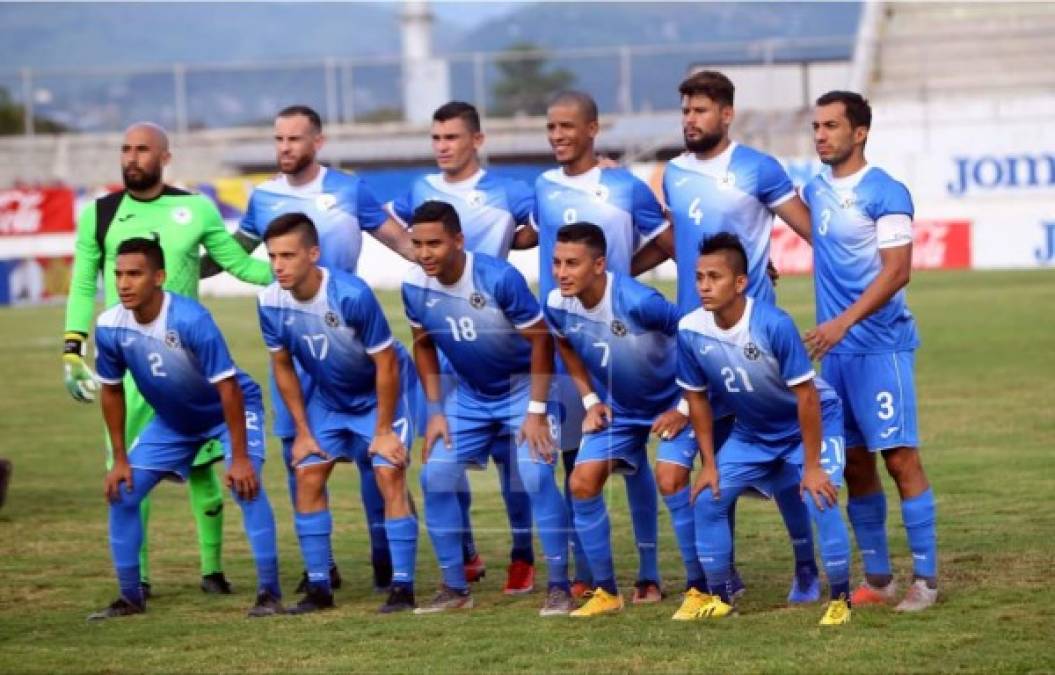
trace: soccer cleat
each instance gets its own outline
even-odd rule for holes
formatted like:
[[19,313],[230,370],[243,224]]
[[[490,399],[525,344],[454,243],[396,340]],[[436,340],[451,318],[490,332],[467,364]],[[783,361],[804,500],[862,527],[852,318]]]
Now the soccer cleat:
[[816,574],[808,573],[797,573],[794,577],[787,598],[788,604],[804,604],[816,602],[820,600],[821,591],[819,578]]
[[90,621],[96,621],[145,613],[145,605],[138,605],[131,602],[122,597],[120,597],[104,609],[91,614],[86,618]]
[[661,602],[664,596],[662,591],[658,583],[650,580],[642,580],[635,582],[635,588],[631,600],[631,604],[637,605],[642,604],[655,604]]
[[[342,579],[336,564],[329,569],[330,577],[330,585],[333,590],[341,589]],[[294,592],[300,594],[306,593],[308,588],[308,576],[306,570],[302,572],[302,576]],[[375,581],[376,579],[376,567],[375,569]]]
[[839,597],[841,598],[830,601],[819,623],[822,626],[828,626],[841,625],[849,623],[851,618],[851,608],[848,602],[844,599],[844,595]]
[[475,583],[480,581],[486,576],[486,568],[485,563],[481,556],[477,553],[470,560],[465,562],[464,566],[466,581],[470,583]]
[[207,594],[232,594],[233,590],[231,585],[226,578],[222,571],[209,574],[203,576],[200,587],[203,592]]
[[534,565],[525,561],[515,560],[509,566],[507,570],[507,578],[502,592],[507,595],[520,595],[533,592],[534,588],[535,570]]
[[247,616],[251,618],[259,618],[284,614],[285,610],[279,599],[273,595],[269,591],[263,590],[258,593],[256,599],[255,605],[248,610]]
[[581,607],[571,612],[569,616],[578,618],[599,616],[621,612],[624,606],[623,597],[619,594],[610,594],[602,588],[595,588],[588,601]]
[[730,579],[730,597],[735,600],[743,596],[746,592],[746,587],[738,571],[734,566],[732,570],[732,575]]
[[152,599],[152,587],[150,583],[146,581],[141,581],[140,586],[141,593],[144,600]]
[[573,608],[573,602],[570,592],[558,586],[554,586],[549,589],[544,605],[539,612],[540,617],[558,616],[570,614]]
[[683,620],[715,619],[719,619],[735,613],[735,607],[725,602],[717,595],[711,595],[708,600],[699,607],[693,616]]
[[937,588],[930,588],[924,579],[916,579],[910,586],[903,600],[896,606],[895,611],[900,612],[916,612],[921,611],[930,607],[936,603],[938,593]]
[[672,620],[681,621],[687,621],[694,620],[701,608],[708,604],[711,600],[712,596],[702,592],[695,588],[690,588],[685,592],[683,601],[680,607],[672,617]]
[[335,605],[332,593],[328,593],[321,591],[314,587],[309,587],[305,595],[295,606],[285,609],[286,613],[296,615],[313,613],[318,611],[335,608]]
[[866,579],[851,593],[851,604],[858,607],[870,605],[885,605],[891,603],[895,600],[896,588],[896,583],[892,580],[885,587],[874,587]]
[[580,580],[575,580],[571,585],[571,596],[577,600],[587,599],[592,593],[592,587],[587,582]]
[[[372,562],[373,572],[373,588],[374,592],[380,594],[391,591],[393,570],[390,560],[381,560]],[[333,577],[336,572],[336,567],[331,569],[331,586],[338,588],[332,585]],[[339,573],[336,574],[339,582]]]
[[466,610],[471,609],[474,605],[473,599],[468,590],[460,592],[443,585],[434,597],[428,604],[414,609],[414,613],[420,615],[438,613],[454,610]]
[[412,590],[405,586],[396,585],[392,586],[386,601],[379,609],[379,613],[386,614],[415,609],[416,605],[414,594]]

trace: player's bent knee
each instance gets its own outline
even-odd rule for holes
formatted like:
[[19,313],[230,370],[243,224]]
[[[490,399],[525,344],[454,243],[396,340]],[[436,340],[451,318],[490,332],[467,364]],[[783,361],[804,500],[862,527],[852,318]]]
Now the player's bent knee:
[[569,488],[574,498],[579,499],[589,499],[598,495],[603,488],[604,483],[605,473],[592,470],[592,464],[601,464],[599,463],[589,463],[576,466],[570,478]]
[[668,462],[657,462],[655,469],[655,479],[660,493],[664,496],[669,496],[675,494],[688,486],[690,477],[690,471],[684,467]]
[[420,481],[422,489],[425,494],[436,493],[453,493],[459,491],[464,470],[459,464],[451,462],[444,462],[430,461],[423,466],[420,476]]

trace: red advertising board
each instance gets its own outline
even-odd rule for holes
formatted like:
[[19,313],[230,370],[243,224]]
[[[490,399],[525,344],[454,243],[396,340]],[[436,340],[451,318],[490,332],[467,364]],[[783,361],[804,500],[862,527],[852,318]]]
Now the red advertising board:
[[48,234],[69,233],[74,231],[74,194],[72,190],[64,188],[0,189],[0,236],[23,236],[39,234]]

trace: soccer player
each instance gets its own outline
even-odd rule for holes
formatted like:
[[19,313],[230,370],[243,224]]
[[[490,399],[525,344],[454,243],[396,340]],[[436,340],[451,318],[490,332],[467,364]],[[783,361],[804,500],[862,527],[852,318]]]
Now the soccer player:
[[[233,363],[224,340],[208,311],[194,300],[162,289],[166,282],[166,260],[157,239],[131,238],[117,245],[113,273],[120,304],[100,314],[96,329],[96,365],[100,382],[102,411],[111,442],[113,461],[104,486],[109,503],[110,544],[120,590],[120,598],[88,619],[106,619],[145,612],[138,559],[143,537],[140,504],[163,478],[186,480],[201,446],[208,441],[219,441],[229,468],[225,479],[243,513],[245,527],[257,570],[259,587],[255,606],[248,613],[253,618],[281,613],[275,525],[272,510],[261,480],[265,449],[261,392],[257,384]],[[127,432],[127,374],[155,413],[135,438]],[[196,262],[197,250],[185,257]]]
[[[442,573],[442,587],[430,603],[416,611],[426,613],[472,608],[461,548],[461,503],[456,494],[465,484],[466,468],[485,468],[489,456],[505,463],[517,462],[518,473],[529,498],[547,562],[548,590],[541,616],[568,614],[572,606],[567,572],[568,522],[566,506],[554,479],[556,456],[546,405],[553,365],[553,344],[538,304],[522,275],[509,263],[483,254],[465,251],[457,210],[445,202],[429,201],[413,214],[411,236],[419,264],[408,273],[402,291],[406,314],[413,331],[415,358],[430,410],[423,451],[425,465],[421,477],[425,497],[426,523]],[[455,379],[451,392],[443,398],[438,352],[445,356]]]
[[908,543],[913,559],[914,579],[897,610],[920,611],[936,603],[937,596],[936,502],[919,457],[913,356],[919,342],[915,320],[906,303],[904,288],[910,280],[911,267],[913,203],[906,187],[866,161],[864,153],[871,122],[871,108],[857,92],[832,91],[818,98],[813,123],[816,152],[827,168],[807,184],[803,194],[812,215],[817,326],[805,335],[812,358],[821,358],[822,373],[839,394],[846,407],[848,514],[862,556],[866,578],[852,596],[856,605],[891,603],[897,593],[889,562],[886,528],[886,500],[876,467],[876,455],[881,453],[888,472],[897,484]]
[[[534,221],[538,231],[540,270],[539,275],[540,297],[545,299],[556,286],[552,266],[557,231],[565,224],[586,221],[598,225],[604,233],[607,246],[605,256],[609,270],[629,275],[634,252],[664,232],[669,226],[662,209],[649,187],[622,167],[601,168],[594,146],[599,126],[597,104],[587,93],[575,91],[557,93],[547,109],[547,137],[559,167],[542,173],[535,183],[536,211]],[[581,435],[584,412],[574,384],[565,376],[562,363],[557,359],[557,388],[561,410],[561,450],[566,475],[565,490],[570,510],[571,495],[568,485]],[[628,487],[634,506],[632,512],[642,519],[634,531],[642,535],[650,530],[646,522],[655,522],[658,509],[655,481],[651,466],[630,475]],[[594,586],[580,541],[574,537],[576,569],[573,593],[577,598]],[[647,575],[656,583],[638,591],[656,603],[661,599],[658,568]],[[654,535],[636,541],[642,559],[654,559],[656,540]]]
[[[838,491],[844,465],[841,406],[837,395],[826,383],[817,379],[792,318],[774,305],[747,295],[749,259],[736,234],[720,233],[701,242],[695,282],[703,306],[682,318],[678,330],[678,383],[684,388],[703,464],[693,487],[697,536],[696,548],[713,598],[697,610],[695,618],[718,619],[733,612],[731,538],[727,515],[737,497],[750,487],[774,494],[790,491],[801,495],[819,532],[822,558],[832,595],[821,621],[822,626],[849,623],[849,537],[838,506]],[[717,388],[735,415],[733,431],[717,455],[713,445],[713,418],[706,391]],[[793,540],[803,537],[788,524]]]
[[[306,613],[334,607],[330,573],[332,520],[325,486],[336,461],[371,462],[384,507],[384,524],[392,565],[392,581],[387,601],[380,608],[382,614],[414,608],[413,586],[417,539],[417,519],[411,512],[405,477],[413,428],[400,360],[384,313],[366,283],[349,272],[318,266],[321,255],[318,232],[310,218],[300,212],[282,215],[272,221],[263,236],[277,281],[259,293],[259,318],[264,340],[269,350],[277,388],[293,420],[296,433],[290,452],[296,478],[295,526],[308,575],[305,597],[289,612]],[[307,404],[294,362],[312,378],[314,389]]]
[[[679,85],[685,153],[668,162],[662,188],[673,227],[656,241],[660,251],[673,245],[677,272],[677,305],[684,315],[700,306],[694,282],[698,248],[701,240],[723,231],[736,234],[748,252],[748,295],[775,304],[774,286],[767,271],[774,214],[779,216],[809,240],[809,212],[796,193],[787,173],[774,157],[731,140],[729,130],[735,117],[733,84],[722,72],[702,71],[690,76]],[[656,478],[660,491],[671,510],[672,520],[683,525],[674,529],[688,535],[693,531],[691,508],[688,504],[690,474],[695,454],[690,457],[659,455],[656,466]],[[818,570],[811,554],[796,574],[788,598],[793,604],[819,600]],[[776,499],[784,518],[799,522],[795,529],[808,528],[808,513],[798,496],[790,493]],[[733,424],[730,410],[713,393],[711,403],[716,421],[716,448],[720,448]],[[734,585],[739,593],[744,587],[734,566]],[[811,539],[800,543],[803,554],[814,546]],[[730,528],[735,532],[735,504],[730,512]],[[640,266],[645,251],[634,262]]]
[[[665,444],[680,446],[675,452],[692,454],[694,446],[686,416],[673,409],[681,396],[675,380],[675,340],[679,311],[655,290],[626,275],[607,270],[605,233],[596,225],[584,222],[565,225],[558,230],[551,265],[559,287],[552,290],[546,300],[545,315],[557,338],[560,352],[572,379],[576,382],[586,410],[583,438],[570,481],[576,531],[585,549],[595,587],[587,603],[570,614],[575,617],[589,617],[621,611],[624,603],[616,585],[610,538],[610,524],[602,490],[612,472],[625,474],[632,512],[639,508],[630,490],[630,475],[648,469],[647,444],[650,431],[659,434]],[[685,559],[690,588],[703,595],[706,588],[693,545]],[[640,589],[656,583],[655,549],[643,559],[636,586]],[[655,541],[656,515],[654,510],[648,517],[633,516],[634,529],[649,528],[635,534],[638,541]],[[639,602],[648,598],[641,593],[634,595]]]
[[[274,122],[274,138],[278,175],[255,188],[235,236],[247,251],[252,251],[260,244],[267,226],[275,217],[288,213],[304,213],[315,223],[320,239],[320,266],[355,273],[362,246],[362,232],[366,231],[395,252],[411,261],[410,243],[404,228],[394,223],[386,223],[386,215],[367,184],[360,177],[321,165],[317,157],[325,143],[320,116],[312,108],[296,104],[279,111]],[[361,494],[369,527],[375,587],[379,590],[389,587],[392,575],[384,524],[384,504],[372,475],[370,461],[362,456],[359,469],[363,477]],[[273,431],[281,440],[291,498],[295,503],[296,481],[290,458],[296,429],[271,376],[270,381],[274,414]],[[311,376],[301,369],[297,372],[305,402],[309,401],[313,387]],[[336,564],[331,566],[332,585],[338,589],[342,583]],[[203,263],[203,277],[216,273],[216,266],[206,259]],[[297,592],[305,592],[307,576],[303,576]],[[409,355],[401,351],[401,355],[409,364]]]
[[[218,211],[208,198],[165,185],[162,171],[171,159],[166,132],[154,123],[134,123],[125,132],[121,148],[121,169],[125,189],[94,201],[79,215],[72,277],[66,309],[64,355],[65,383],[74,400],[92,402],[96,388],[93,373],[85,362],[85,340],[91,325],[99,275],[102,271],[105,305],[110,308],[119,302],[114,273],[117,245],[126,239],[158,233],[168,264],[165,289],[193,298],[198,297],[199,249],[203,245],[219,266],[243,281],[263,285],[271,282],[270,270],[265,262],[250,258],[229,234]],[[222,458],[220,445],[209,442],[196,457],[188,478],[191,505],[198,531],[203,591],[210,593],[231,593],[230,587],[223,574],[221,561],[223,497],[222,487],[210,464]],[[153,418],[153,412],[129,375],[125,380],[126,437],[132,442]],[[143,534],[139,565],[145,590],[149,593],[149,571],[146,532],[150,500],[142,500]]]
[[[488,172],[481,166],[479,152],[485,140],[476,108],[469,103],[452,101],[437,108],[433,115],[431,134],[434,157],[440,172],[416,179],[405,197],[385,205],[390,215],[406,228],[414,210],[429,200],[448,202],[458,213],[466,250],[506,260],[510,248],[519,249],[534,247],[538,236],[529,224],[534,207],[533,189],[525,183]],[[534,558],[532,541],[530,501],[519,485],[515,464],[496,460],[502,493],[513,538],[511,557],[503,592],[512,595],[530,592],[534,585]],[[463,513],[463,555],[466,565],[466,575],[470,582],[478,581],[485,574],[485,565],[476,550],[470,519],[471,494],[467,485],[458,491]],[[441,361],[441,370],[449,373],[449,364]]]

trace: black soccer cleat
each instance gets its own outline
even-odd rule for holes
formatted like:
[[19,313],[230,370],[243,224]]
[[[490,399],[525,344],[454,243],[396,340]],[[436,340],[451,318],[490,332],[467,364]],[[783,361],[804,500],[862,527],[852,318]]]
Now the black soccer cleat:
[[140,586],[141,593],[144,600],[152,599],[152,587],[150,583],[146,581],[141,581]]
[[286,609],[286,613],[293,615],[307,614],[334,608],[335,605],[332,593],[326,593],[310,586],[304,597],[295,605]]
[[391,588],[388,598],[378,611],[384,614],[412,610],[416,608],[416,604],[413,590],[405,586],[400,585],[396,585]]
[[[333,590],[339,590],[342,585],[342,579],[338,567],[335,565],[329,569],[330,579],[330,585]],[[303,570],[301,578],[294,592],[300,594],[306,593],[309,585],[307,571]]]
[[145,605],[138,605],[120,597],[112,603],[106,608],[91,614],[86,618],[90,621],[97,621],[145,613]]
[[374,581],[374,592],[379,594],[387,592],[391,589],[393,573],[391,562],[387,560],[376,560],[372,562]]
[[247,616],[251,618],[259,618],[285,614],[285,608],[282,606],[281,601],[269,592],[265,590],[258,593],[254,606],[248,610]]
[[226,578],[222,571],[203,576],[200,587],[203,592],[207,594],[232,594],[233,590],[231,585]]

